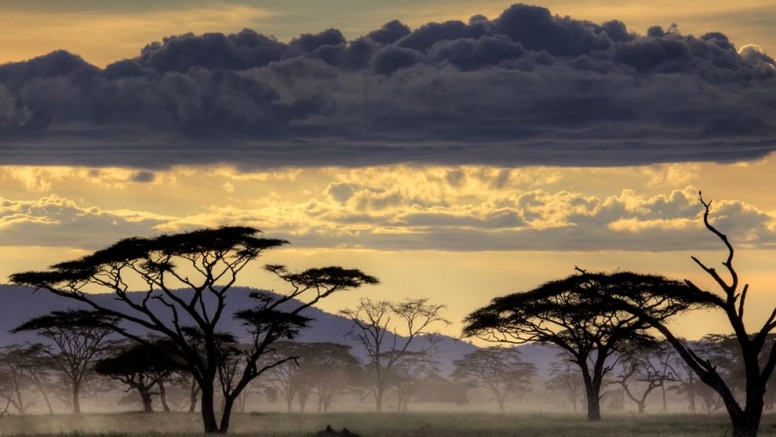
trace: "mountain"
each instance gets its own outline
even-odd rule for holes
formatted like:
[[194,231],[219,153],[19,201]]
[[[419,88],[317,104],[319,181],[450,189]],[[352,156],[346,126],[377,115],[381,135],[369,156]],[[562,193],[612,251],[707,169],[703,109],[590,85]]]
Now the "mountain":
[[[13,334],[8,332],[31,318],[42,315],[55,310],[89,308],[84,304],[55,295],[45,291],[34,292],[29,288],[7,285],[0,285],[0,345],[6,345],[28,341],[34,343],[42,340],[33,333],[25,333]],[[314,319],[310,328],[303,330],[297,341],[306,342],[334,342],[350,345],[354,354],[363,358],[362,347],[349,334],[353,325],[349,319],[335,314],[331,314],[311,306],[301,314]],[[439,351],[437,356],[442,372],[448,375],[453,369],[453,361],[460,359],[466,354],[476,350],[476,346],[449,336],[440,336],[438,345]],[[225,314],[232,314],[241,309],[253,307],[256,303],[248,296],[251,292],[260,290],[243,287],[234,287],[228,294],[226,301]],[[219,326],[220,330],[232,333],[242,340],[247,340],[247,333],[242,325],[231,317],[225,317]],[[124,304],[116,300],[112,294],[94,294],[93,299],[100,304],[110,308],[121,309]],[[427,340],[419,339],[412,347],[416,349],[428,345]],[[142,297],[142,293],[134,293],[134,298],[138,299]],[[385,342],[392,343],[392,336],[388,336]],[[180,290],[183,295],[191,293],[187,290]],[[294,306],[297,301],[289,303],[290,308]]]

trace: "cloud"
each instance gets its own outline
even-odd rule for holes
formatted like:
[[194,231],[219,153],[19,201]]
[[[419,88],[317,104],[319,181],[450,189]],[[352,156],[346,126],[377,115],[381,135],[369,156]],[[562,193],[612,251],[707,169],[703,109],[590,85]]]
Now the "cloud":
[[[204,227],[237,224],[259,227],[268,235],[287,239],[299,248],[366,248],[378,250],[511,251],[659,251],[721,249],[720,242],[703,227],[702,212],[697,200],[698,190],[692,186],[655,195],[644,195],[631,190],[600,197],[567,190],[558,191],[487,188],[473,176],[476,172],[466,168],[465,183],[437,198],[433,193],[445,193],[446,180],[428,176],[425,183],[421,177],[398,186],[385,179],[360,184],[351,182],[331,183],[321,193],[257,204],[233,200],[220,205],[211,205],[196,212],[167,215],[141,209],[117,209],[101,208],[54,195],[32,200],[0,199],[0,229],[4,244],[16,246],[51,246],[95,249],[129,236],[147,236]],[[776,213],[761,210],[746,202],[719,200],[712,203],[712,223],[729,236],[735,248],[776,248]],[[480,186],[478,195],[470,193]]]
[[75,201],[59,197],[54,194],[37,200],[22,201],[0,198],[0,231],[3,235],[4,244],[10,246],[52,246],[97,249],[129,235],[145,235],[158,232],[156,226],[170,219],[148,213],[133,211],[104,211],[96,207],[81,207]]
[[473,163],[517,166],[535,164],[593,166],[668,162],[749,160],[761,157],[776,149],[776,108],[776,70],[773,59],[749,45],[740,51],[718,31],[701,36],[683,35],[676,29],[652,28],[647,36],[634,34],[619,21],[596,23],[554,16],[544,8],[516,4],[492,20],[477,16],[468,22],[431,23],[412,30],[395,21],[350,43],[335,29],[299,36],[287,44],[247,29],[235,34],[178,35],[147,45],[136,58],[116,62],[100,69],[63,50],[24,62],[0,65],[0,160],[5,163],[122,166],[154,169],[181,164],[230,163],[245,169],[291,165],[363,165],[408,162],[450,164]]

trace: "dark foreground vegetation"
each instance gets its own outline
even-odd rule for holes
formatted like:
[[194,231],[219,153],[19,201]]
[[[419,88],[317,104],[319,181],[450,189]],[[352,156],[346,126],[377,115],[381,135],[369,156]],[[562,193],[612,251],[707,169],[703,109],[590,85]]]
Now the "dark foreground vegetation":
[[[526,413],[499,414],[477,413],[335,413],[326,414],[238,413],[233,416],[232,434],[260,437],[312,437],[329,425],[336,429],[345,427],[363,437],[530,437],[547,436],[582,437],[605,436],[619,437],[638,436],[648,437],[667,436],[719,437],[732,435],[727,415],[683,414],[657,414],[653,415],[617,414],[602,422],[589,422],[581,415]],[[135,436],[174,437],[202,435],[198,414],[179,413],[144,415],[140,413],[119,414],[92,414],[56,416],[12,416],[0,420],[0,435],[29,437],[40,435],[82,437]],[[776,436],[776,416],[765,415],[759,435]]]

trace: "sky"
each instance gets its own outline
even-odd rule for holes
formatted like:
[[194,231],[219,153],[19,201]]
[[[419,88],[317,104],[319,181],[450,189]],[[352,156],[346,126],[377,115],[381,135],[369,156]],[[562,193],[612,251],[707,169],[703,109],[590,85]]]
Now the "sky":
[[[383,285],[333,296],[319,306],[330,312],[357,305],[360,296],[393,300],[422,297],[447,305],[450,335],[458,335],[462,318],[494,297],[525,290],[574,273],[575,265],[590,270],[632,270],[683,278],[714,289],[690,255],[717,267],[727,256],[722,244],[703,228],[698,192],[712,202],[712,219],[736,246],[736,265],[744,281],[751,282],[749,322],[762,322],[776,302],[776,202],[772,181],[776,168],[776,45],[776,3],[762,0],[722,1],[543,1],[530,5],[496,1],[429,0],[399,1],[138,0],[131,2],[100,0],[5,0],[0,7],[0,201],[0,278],[75,258],[124,238],[222,225],[248,224],[292,244],[261,259],[298,269],[333,264],[356,267],[380,278]],[[721,315],[701,313],[683,317],[676,330],[691,338],[725,329]],[[259,263],[240,278],[244,285],[270,289],[282,286],[263,274]]]

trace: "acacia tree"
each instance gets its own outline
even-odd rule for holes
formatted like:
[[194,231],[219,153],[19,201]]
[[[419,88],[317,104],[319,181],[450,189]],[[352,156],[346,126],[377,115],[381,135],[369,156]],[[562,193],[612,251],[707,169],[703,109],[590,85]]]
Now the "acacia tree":
[[536,368],[534,364],[523,361],[519,350],[514,348],[490,347],[485,349],[480,349],[465,355],[461,360],[457,360],[453,363],[456,367],[452,375],[455,380],[461,380],[470,379],[482,384],[493,393],[501,411],[504,411],[504,405],[507,397],[512,393],[523,394],[531,389],[531,380],[536,374]]
[[[21,415],[25,415],[30,408],[45,399],[51,413],[50,405],[46,394],[36,382],[36,374],[39,369],[37,362],[41,357],[43,346],[39,344],[29,345],[16,344],[0,348],[0,399],[4,399]],[[31,393],[33,388],[38,388],[38,393]]]
[[307,386],[316,393],[318,400],[317,412],[328,412],[332,405],[336,395],[353,388],[357,376],[362,370],[359,360],[350,351],[351,347],[347,345],[327,342],[307,343],[308,352],[303,358],[300,370]]
[[52,342],[54,347],[44,347],[40,349],[44,354],[48,355],[50,364],[62,377],[69,389],[68,398],[71,404],[72,411],[77,414],[81,412],[80,400],[82,388],[96,361],[113,343],[110,337],[118,320],[115,316],[95,313],[87,310],[67,310],[63,311],[53,311],[49,314],[33,318],[16,327],[12,332],[33,331]]
[[691,289],[683,283],[655,275],[644,275],[630,272],[592,273],[580,270],[580,274],[572,275],[564,279],[548,282],[532,290],[496,298],[487,306],[473,312],[465,318],[464,337],[477,337],[487,341],[512,344],[536,343],[557,345],[572,356],[572,360],[580,367],[585,386],[588,420],[596,421],[601,419],[600,409],[601,389],[605,375],[613,369],[613,360],[626,342],[641,345],[653,344],[657,341],[647,331],[648,323],[610,303],[610,296],[624,296],[658,321],[704,303],[699,299],[692,299],[683,291]]
[[[439,323],[450,324],[439,314],[446,306],[429,304],[427,299],[409,299],[399,303],[394,303],[387,301],[373,301],[367,298],[362,298],[359,306],[354,309],[344,309],[339,313],[353,321],[352,337],[362,345],[368,360],[366,366],[372,378],[374,386],[372,391],[376,404],[376,411],[382,412],[383,398],[392,378],[392,370],[408,351],[415,340],[422,337],[432,338],[428,331],[432,325]],[[425,347],[412,352],[430,352],[431,348]]]
[[164,380],[168,378],[173,372],[179,368],[180,364],[176,362],[176,357],[171,357],[163,348],[163,344],[148,345],[144,344],[131,345],[115,348],[112,354],[97,361],[94,366],[94,370],[99,374],[121,382],[129,387],[127,391],[136,390],[140,397],[143,404],[143,411],[147,413],[153,413],[152,401],[153,395],[161,394],[152,390],[160,387]]
[[776,308],[759,328],[752,332],[748,330],[744,317],[746,299],[749,290],[748,283],[742,286],[737,272],[733,264],[735,251],[726,234],[722,233],[710,222],[711,202],[704,201],[699,192],[699,200],[704,209],[703,218],[704,227],[718,238],[727,250],[727,258],[721,263],[730,278],[726,280],[714,267],[709,267],[695,256],[690,257],[704,272],[710,276],[719,288],[720,294],[703,291],[689,280],[685,280],[692,292],[697,296],[701,296],[712,306],[724,312],[732,330],[739,349],[741,363],[743,364],[744,387],[743,406],[734,394],[734,390],[721,373],[713,361],[694,350],[692,346],[674,335],[663,319],[657,318],[627,300],[614,296],[612,300],[618,302],[619,308],[638,316],[661,333],[674,348],[692,371],[696,373],[702,382],[711,388],[721,397],[731,421],[734,437],[752,437],[757,435],[764,407],[764,397],[767,385],[776,365],[776,345],[771,334],[776,328]]
[[[279,265],[269,265],[264,268],[290,286],[290,291],[283,295],[256,292],[251,294],[255,307],[240,311],[234,315],[244,326],[251,341],[246,349],[224,361],[223,351],[220,347],[219,326],[232,315],[225,312],[226,303],[239,274],[266,250],[286,245],[288,241],[261,237],[259,230],[251,227],[233,226],[163,235],[151,238],[129,238],[79,259],[53,265],[46,271],[17,273],[10,277],[11,282],[43,290],[87,305],[96,313],[117,318],[122,322],[113,326],[116,332],[141,344],[149,344],[148,340],[137,333],[138,327],[167,339],[184,361],[186,370],[192,374],[200,390],[203,427],[206,433],[226,433],[229,427],[232,407],[242,391],[260,374],[286,360],[261,366],[257,364],[276,340],[293,337],[310,322],[300,312],[336,292],[378,283],[377,279],[358,270],[339,267],[312,268],[296,274]],[[87,287],[113,293],[114,301],[109,307],[86,292]],[[220,421],[216,413],[215,396],[219,388],[224,400]]]
[[399,354],[402,356],[397,360],[391,370],[388,379],[388,386],[394,389],[397,395],[397,411],[404,412],[408,412],[410,399],[415,395],[420,387],[420,382],[427,377],[438,372],[437,365],[430,353],[426,351],[405,351]]

